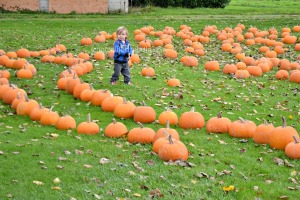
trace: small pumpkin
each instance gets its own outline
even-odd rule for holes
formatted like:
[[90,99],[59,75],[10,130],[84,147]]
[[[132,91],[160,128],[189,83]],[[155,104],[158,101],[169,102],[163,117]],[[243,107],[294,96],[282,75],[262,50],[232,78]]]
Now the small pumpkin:
[[178,117],[176,113],[174,112],[169,108],[167,110],[162,112],[159,116],[158,118],[159,124],[163,124],[161,125],[167,124],[167,121],[170,125],[174,125],[178,124]]
[[111,96],[107,98],[106,98],[102,101],[102,105],[101,106],[103,111],[108,112],[114,112],[114,110],[119,103],[120,105],[123,101],[123,97],[119,96]]
[[186,146],[180,141],[173,140],[172,137],[173,136],[168,136],[169,143],[163,145],[159,148],[158,155],[159,158],[165,161],[175,161],[179,159],[186,161],[188,158],[188,150]]
[[172,78],[167,81],[167,85],[171,87],[176,87],[180,86],[180,80],[176,78]]
[[275,128],[270,132],[269,145],[273,148],[281,150],[284,150],[287,144],[291,142],[293,142],[293,136],[299,138],[299,136],[297,130],[290,126],[287,126],[285,117],[282,117],[282,126],[277,127]]
[[109,90],[105,89],[107,90],[96,90],[93,94],[91,98],[91,104],[97,106],[101,106],[104,99],[109,97],[113,95],[112,94]]
[[294,159],[299,159],[300,157],[300,144],[299,139],[298,137],[294,135],[293,137],[294,141],[287,144],[285,148],[285,153],[289,158]]
[[41,117],[45,112],[49,112],[49,109],[42,106],[42,105],[40,102],[39,107],[34,108],[31,112],[29,116],[32,121],[40,121]]
[[126,119],[131,118],[133,117],[136,106],[131,102],[126,100],[125,96],[123,99],[123,102],[119,104],[117,104],[114,110],[114,115],[119,118],[123,118]]
[[180,140],[180,138],[179,134],[176,129],[170,128],[169,120],[168,122],[167,120],[166,126],[163,128],[158,129],[154,136],[153,141],[154,142],[158,139],[162,137],[165,137],[166,136],[164,132],[166,132],[174,138],[178,140]]
[[205,121],[203,115],[199,112],[195,112],[194,106],[193,108],[192,106],[191,111],[187,111],[182,114],[179,119],[179,126],[184,129],[192,129],[203,128],[205,124]]
[[249,120],[244,120],[243,118],[239,117],[239,120],[237,120],[231,123],[230,127],[229,125],[229,130],[228,132],[231,137],[244,138],[252,138],[257,126],[256,125],[255,123]]
[[231,124],[231,120],[227,118],[222,116],[222,112],[219,112],[217,116],[215,117],[210,118],[207,122],[206,127],[206,131],[210,133],[228,133],[229,129],[229,127]]
[[253,139],[255,143],[262,144],[268,144],[269,142],[270,135],[271,131],[275,128],[273,125],[274,124],[268,124],[266,120],[264,118],[264,123],[258,125],[253,135]]
[[152,143],[155,132],[152,128],[146,127],[143,126],[142,123],[138,122],[136,123],[140,126],[138,127],[132,128],[128,133],[127,138],[128,142],[133,143],[138,143],[147,144]]
[[82,90],[82,92],[80,94],[80,100],[84,101],[85,102],[90,102],[93,94],[96,90],[95,91],[92,85],[93,84],[89,84],[89,88]]
[[128,133],[128,129],[127,128],[122,122],[117,122],[113,117],[112,122],[113,123],[108,124],[104,131],[104,134],[106,137],[115,138],[121,137],[127,134]]
[[141,106],[137,106],[134,112],[133,119],[135,122],[148,123],[154,122],[156,119],[156,114],[155,110],[151,107],[146,105],[144,101],[143,101]]
[[59,117],[59,118],[56,123],[56,129],[60,130],[64,130],[75,129],[76,127],[76,123],[75,119],[71,116],[69,115],[65,115],[67,116],[63,116]]
[[42,125],[56,125],[56,123],[60,116],[59,115],[57,112],[53,111],[53,105],[48,111],[43,113],[40,119],[41,126]]
[[155,72],[154,68],[150,67],[145,67],[141,70],[141,74],[142,76],[151,77],[155,76]]
[[78,99],[80,99],[80,96],[82,92],[83,91],[87,89],[90,89],[90,84],[87,83],[81,80],[80,79],[80,83],[75,85],[73,92],[73,96]]
[[[161,137],[160,137],[155,140],[153,140],[152,149],[157,155],[159,151],[159,150],[164,144],[168,144],[169,142],[169,138],[168,140],[169,135],[170,135],[168,131],[163,131]],[[176,141],[177,139],[173,137],[172,136],[173,141]]]
[[25,97],[25,101],[20,102],[17,106],[16,111],[17,115],[28,115],[26,116],[30,115],[31,111],[35,108],[39,107],[39,105],[37,101],[32,99],[29,100],[27,94],[25,94],[24,97]]
[[96,123],[91,120],[91,116],[89,112],[87,116],[87,121],[83,122],[80,123],[77,128],[77,133],[80,134],[95,135],[99,133],[100,129],[97,123]]

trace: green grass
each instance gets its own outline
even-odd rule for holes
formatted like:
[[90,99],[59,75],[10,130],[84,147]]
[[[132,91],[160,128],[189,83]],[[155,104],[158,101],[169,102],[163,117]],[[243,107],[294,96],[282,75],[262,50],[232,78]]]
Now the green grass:
[[[186,144],[190,153],[189,161],[197,166],[191,168],[172,165],[167,165],[151,152],[151,145],[131,145],[124,139],[111,139],[104,137],[103,131],[95,136],[77,135],[76,130],[68,131],[59,131],[51,126],[42,126],[37,122],[33,122],[27,117],[17,116],[12,108],[0,102],[0,149],[3,153],[0,157],[0,174],[1,178],[0,191],[0,199],[69,199],[73,198],[80,199],[148,199],[153,190],[159,189],[164,199],[277,199],[286,196],[290,199],[298,199],[298,190],[288,189],[300,187],[298,183],[292,182],[292,178],[299,182],[299,160],[289,160],[282,151],[273,150],[267,145],[257,145],[250,139],[245,143],[228,135],[207,134],[204,128],[200,130],[183,130],[177,126],[173,126],[180,134],[182,142]],[[209,60],[218,60],[222,67],[227,63],[237,62],[234,56],[220,51],[221,42],[211,36],[211,42],[205,45],[206,55],[199,59],[199,67],[189,68],[179,64],[179,58],[186,54],[181,39],[174,37],[174,45],[179,54],[176,60],[164,59],[161,48],[145,51],[137,48],[137,44],[133,39],[133,31],[146,25],[151,25],[157,30],[161,30],[166,26],[174,27],[177,32],[181,23],[192,27],[193,33],[200,34],[206,25],[216,25],[219,31],[226,27],[234,27],[239,23],[243,23],[248,28],[254,25],[262,31],[274,27],[280,32],[283,27],[291,27],[298,25],[299,15],[296,11],[299,6],[299,1],[262,1],[235,1],[224,9],[194,9],[190,10],[173,8],[167,9],[148,8],[146,12],[117,15],[73,15],[23,14],[7,13],[0,16],[0,46],[4,51],[15,51],[22,47],[32,50],[48,49],[59,43],[64,44],[70,53],[77,54],[82,51],[92,54],[97,51],[102,50],[106,52],[112,48],[113,40],[87,47],[79,46],[79,40],[84,37],[93,37],[101,31],[112,33],[122,24],[129,28],[129,39],[143,61],[139,64],[135,64],[131,71],[133,88],[122,84],[123,76],[117,86],[111,86],[108,81],[112,73],[112,60],[93,61],[94,71],[81,77],[85,82],[93,83],[94,89],[108,89],[115,95],[123,96],[139,105],[144,101],[155,109],[158,116],[167,107],[174,107],[173,111],[179,116],[193,106],[197,111],[202,113],[206,121],[222,110],[225,116],[234,121],[240,117],[254,121],[258,126],[264,118],[276,126],[281,126],[281,116],[286,116],[288,124],[299,130],[299,85],[288,81],[279,81],[274,78],[275,69],[261,77],[252,77],[246,80],[237,80],[218,72],[204,72],[204,63]],[[62,114],[71,114],[78,124],[86,119],[88,112],[103,130],[110,122],[114,114],[101,111],[101,107],[96,107],[74,98],[65,92],[56,89],[57,75],[66,68],[64,66],[40,62],[40,58],[28,58],[29,62],[35,65],[38,70],[37,75],[31,80],[22,80],[12,77],[9,81],[30,92],[30,98],[35,99],[47,107],[54,105],[54,110]],[[139,74],[144,65],[154,67],[157,75],[155,78],[145,78]],[[174,75],[182,81],[182,88],[167,88],[165,81]],[[263,55],[258,52],[259,44],[249,47],[244,47],[245,54],[258,58]],[[298,54],[290,44],[287,52],[279,57],[295,61]],[[279,166],[272,160],[276,157],[285,160],[294,167]],[[116,119],[125,123],[129,130],[138,126],[130,119],[126,120]],[[236,189],[227,193],[223,192],[222,187],[234,185]],[[157,130],[163,126],[156,123],[144,125]],[[109,158],[110,164],[99,164],[100,158]],[[163,98],[162,91],[165,87],[171,95]],[[57,176],[62,181],[58,185],[52,182]],[[140,171],[133,166],[133,161],[144,169]],[[172,95],[181,92],[183,96],[181,100]],[[60,135],[56,140],[51,137],[52,132]],[[231,171],[231,175],[220,175],[225,170]],[[32,181],[42,181],[43,185],[35,185]],[[207,174],[207,178],[198,176],[201,172]],[[268,12],[263,12],[264,6],[271,8]],[[61,190],[53,190],[54,186],[59,186]],[[222,101],[213,101],[220,97]],[[284,108],[278,106],[278,101]],[[88,169],[85,165],[93,166]],[[291,7],[289,11],[284,7]],[[9,69],[12,75],[14,70]]]

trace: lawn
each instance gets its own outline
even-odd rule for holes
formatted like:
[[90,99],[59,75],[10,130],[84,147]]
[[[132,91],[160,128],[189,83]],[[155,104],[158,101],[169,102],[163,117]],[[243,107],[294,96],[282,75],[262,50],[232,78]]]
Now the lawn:
[[[172,199],[297,199],[299,192],[300,162],[287,157],[284,151],[273,149],[267,144],[263,145],[255,144],[252,138],[245,139],[232,137],[228,134],[219,134],[207,133],[204,127],[200,129],[183,129],[176,125],[170,126],[179,132],[180,140],[187,146],[189,153],[188,162],[176,163],[162,161],[152,150],[152,144],[130,144],[125,137],[113,139],[104,136],[104,131],[113,118],[125,124],[128,130],[139,126],[132,120],[116,118],[113,112],[104,112],[101,107],[75,98],[70,94],[57,88],[57,83],[60,73],[68,68],[67,65],[42,62],[42,56],[25,58],[37,68],[37,74],[31,79],[20,79],[15,76],[16,69],[0,66],[0,70],[8,70],[11,75],[10,82],[25,90],[30,98],[57,112],[60,116],[71,115],[78,125],[85,120],[89,113],[102,130],[96,135],[79,135],[75,129],[66,131],[57,130],[55,126],[44,126],[26,116],[17,115],[16,111],[0,100],[0,174],[1,178],[0,191],[0,199],[147,199],[151,198]],[[186,46],[180,37],[173,35],[172,45],[179,55],[176,59],[166,58],[163,53],[164,47],[142,49],[134,39],[134,31],[146,26],[153,26],[155,31],[161,31],[170,26],[178,33],[182,24],[189,26],[195,35],[201,35],[205,27],[215,25],[218,31],[234,29],[239,24],[244,24],[243,36],[251,27],[255,27],[260,31],[269,31],[275,28],[278,33],[277,41],[281,41],[282,29],[299,25],[300,1],[254,1],[232,0],[230,5],[224,9],[184,9],[174,8],[162,9],[150,7],[132,9],[130,14],[86,15],[77,15],[4,13],[0,14],[0,49],[6,52],[15,52],[21,48],[37,51],[53,48],[56,44],[63,44],[71,54],[77,56],[81,51],[90,55],[94,70],[81,76],[82,81],[89,83],[97,90],[107,89],[115,96],[125,97],[137,106],[141,106],[143,101],[156,110],[156,118],[169,107],[179,116],[193,108],[202,114],[206,122],[220,112],[232,121],[236,121],[240,117],[259,125],[263,123],[263,119],[277,127],[282,126],[281,117],[285,117],[288,125],[300,131],[299,84],[286,80],[278,80],[274,77],[278,70],[278,66],[258,77],[252,76],[247,79],[238,79],[231,75],[223,74],[222,70],[226,64],[235,64],[239,61],[234,54],[220,50],[223,42],[214,34],[210,34],[210,42],[202,44],[206,55],[197,57],[198,63],[196,67],[185,67],[179,60],[184,56],[196,56],[185,51]],[[111,34],[119,27],[125,25],[129,31],[129,40],[142,61],[138,64],[134,63],[131,68],[133,86],[122,84],[123,76],[115,87],[108,82],[113,72],[113,60],[107,57],[103,60],[98,61],[92,58],[96,52],[102,51],[107,54],[113,47],[113,40],[86,46],[80,45],[81,38],[93,38],[102,31]],[[258,60],[265,56],[259,49],[264,44],[245,45],[246,40],[240,43],[243,53]],[[278,59],[285,59],[299,64],[299,52],[294,50],[295,44],[284,44],[284,54],[278,54]],[[212,60],[219,61],[220,71],[208,71],[204,69],[205,63]],[[156,75],[152,77],[141,76],[141,72],[144,67],[154,67]],[[167,80],[174,77],[181,81],[180,87],[168,87]],[[156,131],[165,126],[155,122],[143,125]],[[290,32],[299,40],[300,32]],[[156,40],[156,36],[147,35],[147,39]]]

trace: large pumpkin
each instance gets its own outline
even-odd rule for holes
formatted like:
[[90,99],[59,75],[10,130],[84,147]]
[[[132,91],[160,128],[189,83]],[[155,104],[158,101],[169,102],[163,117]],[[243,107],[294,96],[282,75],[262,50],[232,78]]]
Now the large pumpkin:
[[90,112],[87,116],[87,121],[83,122],[80,123],[77,128],[77,133],[80,134],[95,135],[99,133],[100,129],[97,123],[96,123],[91,120],[91,117]]
[[159,148],[158,155],[159,158],[165,161],[175,161],[179,159],[186,161],[188,158],[188,149],[181,141],[175,140],[174,141],[170,135],[168,138],[169,139],[169,143],[163,145]]
[[115,138],[121,137],[127,134],[128,133],[128,129],[127,128],[122,122],[118,122],[114,119],[112,119],[112,123],[108,124],[108,125],[105,129],[104,134],[106,137]]
[[256,124],[253,122],[249,120],[244,120],[244,119],[240,117],[239,120],[232,122],[229,128],[229,135],[233,137],[242,138],[252,138],[254,133],[256,129]]
[[191,111],[184,112],[180,117],[179,120],[179,126],[184,129],[192,129],[203,128],[205,124],[205,122],[204,118],[202,114],[198,112],[195,112],[194,107],[192,107]]
[[282,126],[277,127],[272,130],[270,134],[269,143],[269,145],[273,148],[281,150],[284,150],[287,144],[294,141],[293,136],[297,137],[299,140],[299,136],[297,130],[290,126],[287,126],[285,117],[282,117]]
[[289,158],[294,159],[299,159],[300,157],[300,144],[299,139],[295,136],[293,136],[294,140],[294,142],[291,142],[286,145],[285,149],[285,153]]
[[140,143],[145,144],[152,143],[154,135],[155,135],[155,131],[151,128],[147,127],[145,127],[140,123],[138,122],[139,127],[134,128],[130,130],[127,136],[128,142],[133,143]]
[[133,118],[135,122],[148,123],[154,122],[156,119],[156,114],[155,110],[151,107],[146,105],[144,101],[143,100],[143,104],[141,106],[137,106],[134,112]]
[[228,133],[229,129],[229,127],[231,124],[231,120],[225,117],[222,117],[222,112],[219,112],[217,116],[215,117],[210,118],[207,122],[206,127],[206,131],[210,133]]

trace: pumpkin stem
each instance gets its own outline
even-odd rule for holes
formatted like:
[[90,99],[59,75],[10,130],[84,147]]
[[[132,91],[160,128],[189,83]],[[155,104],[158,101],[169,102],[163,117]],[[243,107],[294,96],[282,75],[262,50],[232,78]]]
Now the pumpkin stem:
[[143,124],[141,122],[137,122],[137,124],[138,124],[140,128],[144,128]]
[[123,104],[127,104],[127,101],[125,97],[123,97]]
[[169,129],[170,127],[170,121],[168,120],[166,120],[166,128]]
[[[78,78],[77,77],[77,75],[74,71],[73,78],[74,79]],[[71,69],[70,68],[70,70],[71,70]]]
[[222,118],[222,111],[220,111],[217,116],[217,118]]
[[116,124],[116,122],[117,122],[115,118],[112,118],[112,123]]
[[166,138],[168,138],[170,134],[166,131],[163,131],[164,134]]
[[283,128],[286,127],[286,121],[285,117],[282,116],[282,126]]
[[195,110],[195,108],[193,106],[191,109],[191,112],[194,112]]
[[142,102],[142,106],[146,106],[146,104],[144,100]]
[[268,124],[267,120],[263,118],[263,121],[264,125],[268,125]]
[[91,123],[91,115],[92,114],[88,113],[87,118],[87,122],[90,123]]
[[43,108],[42,103],[39,103],[39,109],[42,109]]
[[90,91],[91,90],[93,90],[93,88],[92,84],[89,84]]
[[293,135],[293,138],[296,144],[297,144],[299,143],[299,139],[295,136],[297,135]]
[[241,117],[239,117],[239,120],[243,123],[247,122]]
[[28,94],[24,94],[25,101],[28,102],[29,100],[29,99],[27,95]]
[[170,144],[174,144],[174,142],[171,135],[169,135],[168,138]]

